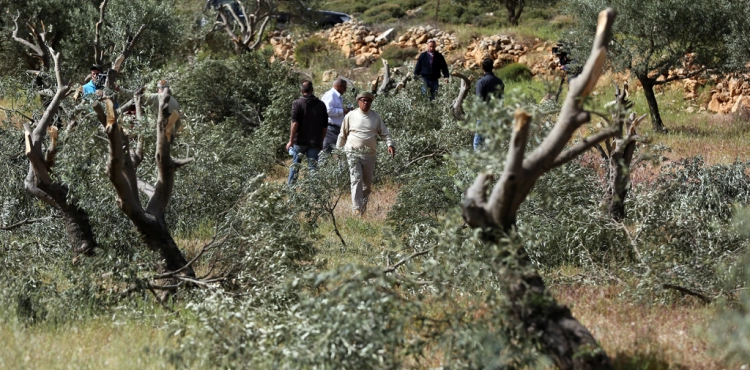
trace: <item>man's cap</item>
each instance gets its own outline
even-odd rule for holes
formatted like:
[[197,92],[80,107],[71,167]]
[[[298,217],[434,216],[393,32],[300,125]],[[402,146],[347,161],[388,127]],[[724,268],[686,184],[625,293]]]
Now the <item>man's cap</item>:
[[91,66],[90,70],[96,70],[103,71],[102,67],[98,65],[95,64]]
[[358,94],[355,99],[355,100],[359,101],[360,99],[365,98],[370,99],[372,102],[375,98],[375,96],[371,93],[367,92],[363,92],[363,93]]

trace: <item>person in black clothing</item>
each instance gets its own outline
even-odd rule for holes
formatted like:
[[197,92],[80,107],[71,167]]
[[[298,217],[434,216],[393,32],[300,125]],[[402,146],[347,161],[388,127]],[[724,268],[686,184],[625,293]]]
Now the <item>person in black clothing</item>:
[[428,50],[422,53],[419,57],[416,64],[414,72],[414,76],[421,76],[423,83],[422,91],[425,93],[429,87],[430,93],[430,100],[434,100],[439,86],[438,80],[442,71],[442,73],[446,83],[447,83],[449,76],[448,66],[442,54],[436,51],[436,41],[432,40],[428,40]]
[[290,137],[289,141],[286,145],[286,150],[293,156],[293,160],[288,179],[288,185],[293,184],[297,177],[298,165],[302,160],[302,155],[308,158],[310,170],[314,169],[320,152],[323,147],[323,143],[327,133],[328,117],[326,105],[323,102],[313,95],[313,85],[311,81],[306,80],[301,83],[302,96],[293,102],[291,114],[292,121],[290,131]]
[[[504,84],[500,78],[496,77],[492,71],[493,67],[493,60],[487,58],[482,61],[481,65],[484,75],[477,81],[476,90],[476,96],[480,97],[485,102],[489,101],[491,95],[495,95],[498,98],[502,98],[504,91]],[[475,133],[473,144],[474,150],[478,150],[482,144],[484,139],[477,133]],[[481,122],[477,121],[477,125]]]

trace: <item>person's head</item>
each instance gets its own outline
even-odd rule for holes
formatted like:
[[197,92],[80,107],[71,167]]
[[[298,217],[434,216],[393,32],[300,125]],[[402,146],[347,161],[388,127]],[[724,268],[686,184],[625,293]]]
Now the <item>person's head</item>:
[[486,58],[482,61],[481,66],[482,70],[485,72],[491,72],[493,69],[493,60],[489,58]]
[[303,95],[311,95],[313,92],[313,85],[312,81],[306,80],[305,80],[301,83],[300,90]]
[[335,80],[333,84],[333,88],[341,94],[345,93],[347,89],[347,84],[346,80],[340,78]]
[[437,45],[435,40],[433,39],[431,39],[427,41],[428,50],[430,53],[434,53],[436,51],[436,47]]
[[370,110],[372,103],[374,99],[374,95],[368,92],[364,92],[357,95],[356,99],[358,103],[359,107],[363,112],[367,112]]
[[163,79],[157,82],[157,89],[158,93],[162,93],[163,92],[165,88],[169,88],[169,85],[167,81]]
[[91,78],[92,80],[96,80],[98,75],[102,73],[102,69],[101,67],[97,65],[93,65],[90,70],[91,72]]

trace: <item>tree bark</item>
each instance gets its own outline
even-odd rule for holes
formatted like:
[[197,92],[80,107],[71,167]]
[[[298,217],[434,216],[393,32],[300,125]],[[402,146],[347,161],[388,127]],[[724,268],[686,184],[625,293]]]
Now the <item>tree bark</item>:
[[[582,102],[593,91],[602,72],[606,59],[607,48],[612,38],[612,27],[615,16],[614,10],[608,9],[599,13],[597,31],[591,53],[580,75],[570,81],[570,87],[557,121],[552,130],[527,157],[526,148],[529,137],[531,115],[519,109],[516,113],[515,122],[502,175],[494,186],[488,200],[487,191],[491,183],[489,174],[479,174],[473,185],[468,188],[462,204],[464,220],[470,227],[482,229],[484,239],[489,243],[498,244],[502,235],[513,235],[518,209],[530,192],[539,177],[550,170],[568,162],[595,146],[601,141],[621,134],[622,126],[613,125],[581,140],[573,146],[568,145],[575,132],[584,124],[590,121],[590,113],[583,109]],[[507,258],[497,258],[496,269],[510,303],[510,317],[515,318],[514,324],[538,340],[543,352],[550,356],[560,369],[611,369],[612,365],[608,357],[585,327],[573,317],[568,308],[557,303],[547,289],[540,275],[534,269],[523,247],[519,246],[513,263],[507,264]]]
[[642,76],[637,76],[642,85],[644,90],[644,94],[646,98],[649,108],[650,116],[652,123],[654,131],[661,133],[665,133],[667,131],[664,127],[663,122],[660,116],[658,105],[653,88],[655,85],[652,79]]
[[507,16],[510,24],[516,26],[519,24],[521,14],[522,14],[525,4],[525,0],[506,0],[505,3],[508,14]]
[[[119,124],[116,111],[111,101],[106,101],[107,110],[106,114],[107,118],[106,132],[110,143],[109,158],[107,164],[107,174],[117,193],[117,205],[133,223],[150,249],[159,252],[165,263],[165,268],[169,271],[181,270],[185,276],[195,277],[195,273],[184,257],[175,242],[165,220],[166,211],[174,183],[174,176],[177,168],[193,160],[173,160],[170,154],[170,148],[173,137],[168,112],[169,88],[165,88],[159,99],[159,110],[156,124],[157,138],[155,161],[157,165],[157,181],[154,187],[146,208],[141,205],[138,193],[140,181],[136,177],[137,164],[141,161],[138,152],[129,149],[129,139]],[[141,96],[136,96],[135,100],[137,116],[141,117]]]

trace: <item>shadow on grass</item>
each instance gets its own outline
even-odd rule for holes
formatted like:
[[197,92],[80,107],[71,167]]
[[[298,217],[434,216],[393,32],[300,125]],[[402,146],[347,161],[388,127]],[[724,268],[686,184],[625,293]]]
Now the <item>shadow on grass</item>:
[[613,359],[614,369],[619,370],[687,370],[689,367],[677,364],[671,364],[662,358],[661,354],[648,351],[647,352],[625,353],[618,353]]

